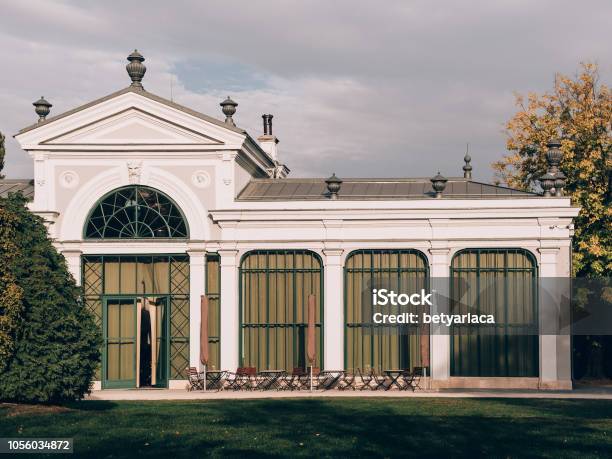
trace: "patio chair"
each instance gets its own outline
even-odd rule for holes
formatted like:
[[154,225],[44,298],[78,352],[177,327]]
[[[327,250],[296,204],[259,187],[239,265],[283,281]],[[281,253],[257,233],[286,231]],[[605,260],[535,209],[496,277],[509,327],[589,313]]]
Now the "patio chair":
[[345,372],[339,383],[337,387],[340,390],[346,390],[350,389],[354,391],[355,389],[356,391],[356,377],[355,372],[351,373]]
[[371,385],[371,384],[373,380],[373,374],[372,372],[368,373],[364,373],[359,367],[357,370],[357,375],[360,380],[361,380],[362,384],[360,388],[361,391],[366,390],[374,390],[374,389]]
[[[311,384],[311,372],[310,367],[302,370],[302,374],[298,378],[300,382],[300,389],[310,390]],[[316,390],[319,386],[319,376],[321,372],[320,367],[312,367],[312,388]]]
[[291,373],[286,374],[284,378],[284,384],[281,390],[289,390],[293,391],[296,390],[300,390],[302,383],[301,378],[306,374],[306,370],[300,367],[294,367]]
[[203,390],[203,380],[198,372],[197,367],[187,367],[185,370],[187,374],[188,384],[187,391],[199,390]]
[[386,390],[389,388],[384,385],[388,382],[388,378],[386,374],[378,373],[377,373],[373,371],[372,373],[372,377],[374,382],[374,389],[372,390]]
[[230,373],[228,389],[235,390],[252,390],[257,388],[257,372],[255,367],[239,367],[235,373]]
[[417,389],[422,390],[420,386],[420,382],[425,373],[425,368],[427,367],[423,367],[419,366],[420,367],[414,367],[412,372],[413,378],[411,385],[413,392]]

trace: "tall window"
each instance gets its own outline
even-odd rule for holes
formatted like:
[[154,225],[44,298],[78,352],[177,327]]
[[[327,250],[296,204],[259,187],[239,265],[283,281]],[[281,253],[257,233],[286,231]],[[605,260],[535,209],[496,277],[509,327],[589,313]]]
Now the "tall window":
[[84,237],[88,239],[161,238],[185,238],[189,235],[186,222],[178,206],[168,197],[164,194],[151,188],[137,185],[132,185],[118,189],[104,196],[91,211],[84,229]]
[[379,372],[389,369],[405,369],[417,366],[429,366],[429,334],[427,329],[423,327],[394,324],[375,324],[372,320],[372,289],[382,287],[394,290],[398,293],[418,292],[422,288],[426,289],[428,285],[428,270],[425,256],[417,250],[359,250],[351,253],[347,258],[344,271],[345,275],[345,368],[350,371],[358,369],[365,371],[373,370]]
[[240,323],[241,365],[255,367],[259,370],[291,370],[296,367],[304,368],[308,365],[306,351],[307,317],[308,299],[311,294],[315,296],[316,312],[316,359],[315,366],[321,367],[322,345],[322,267],[318,254],[303,250],[261,251],[248,252],[243,258],[240,268]]
[[451,329],[451,375],[456,376],[513,376],[534,377],[538,375],[538,353],[537,268],[535,259],[528,251],[521,249],[466,249],[455,255],[451,265],[451,312],[457,314],[492,314],[496,325],[454,325]]
[[209,306],[208,323],[209,369],[213,370],[220,369],[220,294],[221,290],[220,263],[220,258],[218,254],[211,253],[206,255],[206,294],[208,298]]
[[82,257],[82,274],[85,304],[93,313],[97,323],[102,327],[104,297],[123,297],[164,296],[169,299],[170,337],[169,376],[174,379],[184,379],[184,369],[189,365],[189,260],[187,255],[172,255],[135,256],[89,255]]

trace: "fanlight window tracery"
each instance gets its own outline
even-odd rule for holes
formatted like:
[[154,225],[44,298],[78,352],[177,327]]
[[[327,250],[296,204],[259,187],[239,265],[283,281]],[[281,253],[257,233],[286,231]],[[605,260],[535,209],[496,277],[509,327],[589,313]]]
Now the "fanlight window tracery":
[[160,238],[188,238],[188,231],[185,219],[177,205],[166,195],[154,189],[148,187],[133,185],[116,190],[108,194],[100,200],[90,213],[85,226],[84,236],[88,239],[137,239]]

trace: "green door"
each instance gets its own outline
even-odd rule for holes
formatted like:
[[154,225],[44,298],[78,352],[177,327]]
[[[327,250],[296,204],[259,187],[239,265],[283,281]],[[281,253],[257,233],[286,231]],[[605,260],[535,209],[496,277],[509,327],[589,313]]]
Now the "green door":
[[137,328],[136,313],[136,301],[134,297],[121,298],[105,297],[103,303],[103,322],[104,336],[102,388],[132,388],[136,386],[136,332]]
[[168,338],[170,330],[169,331],[168,297],[158,297],[155,302],[156,318],[157,361],[156,374],[156,382],[155,387],[168,387],[169,351],[169,342]]

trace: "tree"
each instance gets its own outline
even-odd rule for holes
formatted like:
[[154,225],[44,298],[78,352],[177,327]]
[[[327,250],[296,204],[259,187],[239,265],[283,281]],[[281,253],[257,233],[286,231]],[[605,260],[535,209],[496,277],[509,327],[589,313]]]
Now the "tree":
[[4,179],[4,175],[2,173],[3,167],[4,169],[5,159],[5,137],[0,132],[0,179]]
[[81,398],[88,392],[100,359],[100,332],[91,314],[80,300],[80,290],[67,269],[64,257],[56,251],[49,239],[42,219],[27,210],[25,198],[19,193],[0,199],[0,280],[3,289],[1,297],[9,287],[13,289],[12,303],[20,303],[15,309],[19,317],[18,323],[11,334],[10,355],[6,358],[0,379],[0,399],[35,402],[54,402]]
[[14,350],[15,333],[20,322],[22,310],[23,291],[19,286],[10,267],[15,261],[15,257],[17,253],[17,248],[14,242],[16,234],[17,220],[16,216],[8,211],[4,206],[0,206],[0,260],[3,260],[0,264],[0,375],[3,371]]
[[575,235],[573,239],[573,274],[577,276],[605,276],[612,272],[612,217],[612,160],[611,156],[612,134],[612,93],[606,85],[600,84],[597,65],[583,62],[580,72],[574,79],[558,74],[555,78],[553,91],[542,95],[530,93],[526,98],[517,94],[516,101],[519,110],[507,124],[507,149],[511,152],[493,165],[498,177],[510,186],[522,189],[537,189],[539,177],[546,173],[545,147],[549,139],[561,137],[563,157],[560,168],[567,178],[566,193],[581,210],[575,221]]

